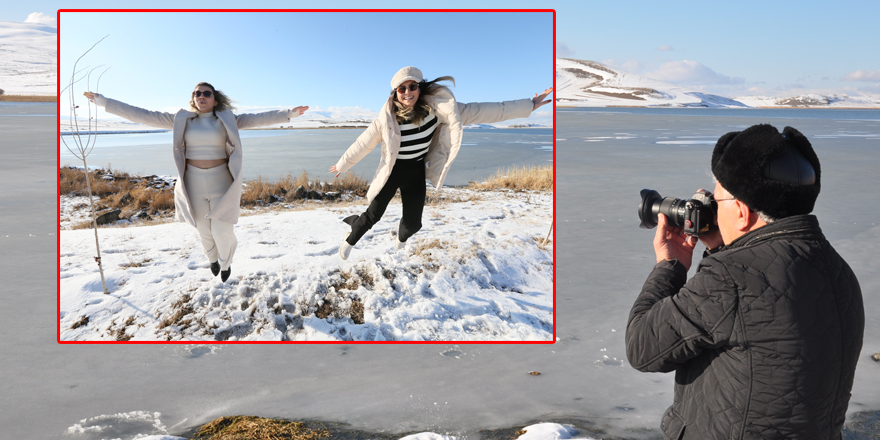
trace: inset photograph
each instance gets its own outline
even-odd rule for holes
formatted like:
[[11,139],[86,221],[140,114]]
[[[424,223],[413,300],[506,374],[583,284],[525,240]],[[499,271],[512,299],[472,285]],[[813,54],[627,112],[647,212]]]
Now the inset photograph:
[[501,342],[552,343],[555,337],[554,254],[554,22],[552,11],[454,12],[315,12],[295,11],[107,12],[72,10],[59,12],[58,96],[59,240],[58,342],[99,342],[261,342]]

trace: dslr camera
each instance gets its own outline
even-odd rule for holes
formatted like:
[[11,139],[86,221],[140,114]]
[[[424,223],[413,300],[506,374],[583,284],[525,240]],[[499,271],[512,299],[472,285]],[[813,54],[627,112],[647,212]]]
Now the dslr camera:
[[682,228],[686,234],[697,237],[702,233],[706,233],[716,229],[715,218],[717,210],[717,203],[713,196],[702,193],[698,193],[688,200],[669,197],[662,197],[656,190],[644,189],[641,192],[641,202],[638,209],[639,218],[641,222],[640,228],[651,229],[658,225],[658,214],[663,213],[671,224]]

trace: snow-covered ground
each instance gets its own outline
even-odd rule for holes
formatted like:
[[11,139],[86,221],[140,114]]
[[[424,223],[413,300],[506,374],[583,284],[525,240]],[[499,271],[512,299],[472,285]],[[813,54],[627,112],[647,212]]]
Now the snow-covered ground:
[[[392,202],[382,220],[362,238],[346,262],[339,258],[338,249],[347,227],[341,219],[364,211],[366,202],[344,207],[318,205],[314,210],[272,211],[243,216],[235,228],[239,243],[232,267],[232,277],[225,283],[212,276],[193,227],[180,223],[99,229],[103,266],[110,295],[104,295],[94,256],[95,247],[93,230],[63,230],[60,235],[61,341],[79,340],[300,341],[330,340],[347,341],[553,341],[553,277],[552,244],[543,249],[539,247],[553,220],[551,193],[499,191],[487,192],[446,188],[439,194],[458,201],[425,206],[422,230],[409,240],[403,251],[393,247],[400,214],[400,202]],[[62,218],[75,218],[67,210],[86,201],[84,197],[62,200]]]
[[56,41],[57,29],[53,26],[36,23],[25,23],[0,21],[0,86],[7,95],[56,95],[56,56],[57,50]]

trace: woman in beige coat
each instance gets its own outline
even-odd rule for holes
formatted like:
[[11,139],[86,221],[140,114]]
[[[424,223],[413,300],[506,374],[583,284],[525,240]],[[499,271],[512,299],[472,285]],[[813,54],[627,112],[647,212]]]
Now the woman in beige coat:
[[394,194],[400,189],[403,213],[396,238],[396,247],[402,250],[407,239],[421,228],[421,220],[426,194],[426,179],[440,189],[461,145],[463,126],[471,124],[490,123],[511,119],[528,117],[532,111],[551,101],[543,99],[553,92],[551,87],[533,98],[495,103],[458,103],[450,90],[436,82],[455,80],[450,76],[425,81],[420,70],[411,66],[400,69],[391,80],[392,92],[377,117],[330,169],[337,176],[349,169],[368,154],[377,144],[381,143],[380,163],[367,194],[369,206],[363,214],[350,216],[342,220],[351,226],[351,231],[340,245],[339,252],[342,259],[347,259],[354,245],[381,217]]
[[231,274],[231,262],[238,243],[232,228],[238,220],[242,186],[242,145],[238,130],[287,122],[307,111],[308,105],[291,109],[252,114],[235,115],[229,98],[210,84],[203,82],[197,85],[189,102],[190,110],[182,109],[175,113],[168,113],[151,111],[106,98],[97,93],[85,92],[85,96],[110,113],[132,121],[160,128],[172,129],[173,143],[173,155],[178,173],[174,191],[175,218],[196,228],[205,254],[208,258],[213,275],[220,275],[224,283]]

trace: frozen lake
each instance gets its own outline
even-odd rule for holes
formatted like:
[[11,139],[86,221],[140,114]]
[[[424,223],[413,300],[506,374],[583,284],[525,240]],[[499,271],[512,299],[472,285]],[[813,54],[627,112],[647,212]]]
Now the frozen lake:
[[[797,127],[811,139],[823,164],[823,189],[815,209],[826,235],[854,269],[862,285],[867,313],[865,341],[849,411],[880,410],[880,365],[868,359],[880,347],[880,256],[880,195],[875,191],[880,167],[880,118],[840,119],[785,118],[734,113],[706,116],[675,113],[646,114],[593,110],[557,112],[557,343],[550,345],[491,344],[271,345],[60,345],[56,342],[57,280],[55,106],[0,107],[4,178],[11,190],[3,193],[0,215],[0,265],[4,270],[0,372],[4,398],[0,406],[0,424],[9,438],[84,439],[120,438],[126,440],[161,428],[174,435],[222,415],[240,414],[346,422],[355,428],[395,433],[426,430],[461,434],[540,421],[575,420],[630,439],[639,436],[629,428],[650,428],[656,437],[661,412],[672,402],[672,374],[641,374],[626,364],[623,339],[627,313],[653,263],[652,232],[639,229],[636,213],[639,190],[652,187],[665,196],[686,197],[699,187],[712,187],[708,171],[712,144],[721,134],[761,122]],[[101,433],[87,428],[106,425]]]
[[[254,179],[260,176],[271,181],[292,173],[295,177],[305,170],[310,176],[333,180],[328,170],[365,129],[299,129],[295,130],[242,130],[240,133],[244,147],[244,179]],[[552,165],[552,129],[465,129],[462,146],[446,181],[446,185],[466,185],[470,181],[479,181],[493,175],[498,169],[526,165]],[[105,166],[110,163],[113,168],[143,175],[177,175],[171,152],[171,132],[151,133],[104,134],[97,136],[95,147],[88,159],[89,166]],[[379,147],[350,170],[369,180],[379,165]],[[79,161],[61,144],[61,164],[82,165]]]

